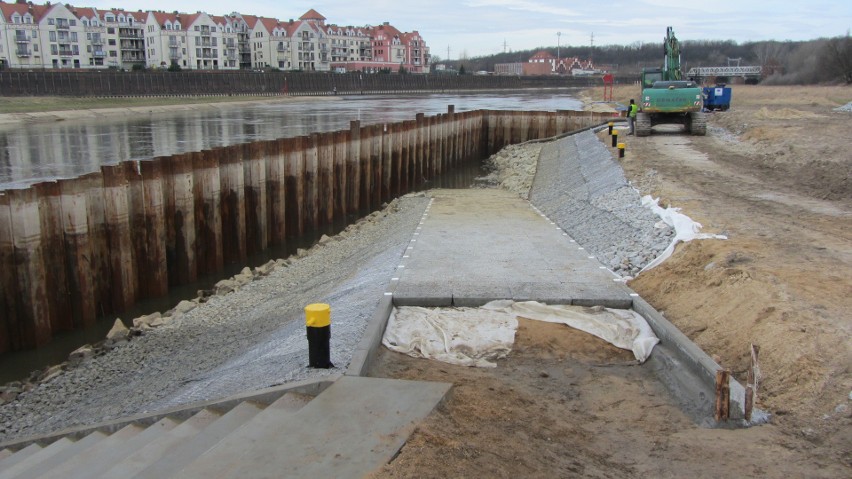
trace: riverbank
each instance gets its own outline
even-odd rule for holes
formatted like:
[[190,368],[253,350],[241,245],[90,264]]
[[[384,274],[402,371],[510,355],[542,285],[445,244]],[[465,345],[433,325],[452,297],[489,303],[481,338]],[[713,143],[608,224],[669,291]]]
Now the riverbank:
[[295,96],[212,96],[208,97],[189,96],[183,97],[92,98],[42,97],[0,97],[0,126],[19,124],[44,123],[110,117],[128,117],[160,113],[231,108],[235,106],[258,105],[281,103],[335,101],[341,98],[333,96]]

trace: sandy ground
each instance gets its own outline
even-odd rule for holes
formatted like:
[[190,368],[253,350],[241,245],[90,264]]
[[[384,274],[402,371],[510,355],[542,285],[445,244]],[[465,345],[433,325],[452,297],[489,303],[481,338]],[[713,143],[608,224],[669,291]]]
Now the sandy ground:
[[[850,114],[831,110],[852,100],[852,87],[760,87],[734,86],[732,111],[711,115],[707,137],[690,137],[660,126],[650,138],[627,137],[626,174],[637,187],[679,208],[712,231],[728,234],[728,241],[699,241],[680,246],[670,260],[629,283],[703,349],[743,380],[751,342],[759,346],[762,377],[756,405],[772,413],[771,424],[741,430],[701,429],[684,416],[645,368],[624,365],[625,356],[587,336],[549,325],[523,325],[518,334],[518,349],[493,370],[461,368],[384,352],[374,375],[446,381],[455,383],[451,398],[423,423],[396,459],[375,474],[381,477],[852,477],[852,343],[850,339],[852,300],[852,163],[847,144]],[[615,98],[623,102],[635,94],[632,88],[620,87]]]

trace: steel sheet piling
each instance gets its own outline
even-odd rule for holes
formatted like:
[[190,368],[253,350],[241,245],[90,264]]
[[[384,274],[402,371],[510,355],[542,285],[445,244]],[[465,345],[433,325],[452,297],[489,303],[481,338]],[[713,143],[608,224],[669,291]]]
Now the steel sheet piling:
[[144,213],[144,230],[135,233],[144,235],[145,241],[145,254],[143,259],[139,262],[144,279],[143,289],[145,296],[151,298],[163,296],[168,293],[168,274],[166,254],[166,234],[163,183],[163,159],[159,158],[150,161],[144,161],[139,164],[142,178]]
[[[137,301],[138,286],[136,268],[134,260],[131,233],[129,184],[125,175],[125,168],[121,165],[106,165],[101,168],[104,185],[104,215],[107,235],[110,266],[110,280],[114,310],[119,312],[127,310]],[[189,230],[194,230],[194,225],[190,225]]]
[[62,220],[61,199],[59,185],[55,182],[43,182],[33,186],[39,201],[43,254],[48,313],[50,318],[52,332],[74,330],[71,314],[70,297],[67,286],[64,261],[66,256],[62,226]]
[[43,345],[49,341],[52,333],[47,302],[48,298],[46,289],[41,226],[38,198],[33,188],[9,191],[12,235],[14,247],[14,261],[19,289],[17,298],[19,318],[18,326],[21,341],[29,347]]
[[63,229],[65,241],[65,249],[68,254],[65,265],[71,299],[72,315],[75,328],[81,328],[93,325],[96,320],[96,309],[92,276],[93,272],[89,263],[91,252],[88,231],[86,208],[86,192],[78,180],[59,180],[61,195]]

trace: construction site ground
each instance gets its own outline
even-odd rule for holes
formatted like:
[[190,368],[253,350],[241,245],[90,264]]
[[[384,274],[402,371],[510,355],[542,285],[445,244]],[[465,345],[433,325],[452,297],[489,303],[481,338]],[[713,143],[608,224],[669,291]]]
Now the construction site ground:
[[[676,206],[711,231],[729,235],[726,241],[695,241],[678,247],[673,257],[656,269],[643,273],[628,284],[743,383],[750,358],[750,344],[759,346],[760,381],[756,405],[771,414],[770,424],[745,429],[701,428],[685,416],[649,372],[630,364],[630,355],[582,333],[545,323],[521,321],[513,353],[492,369],[464,368],[382,351],[372,375],[454,383],[451,397],[418,427],[398,456],[374,475],[384,477],[852,477],[852,319],[852,163],[848,142],[849,113],[832,110],[852,100],[851,87],[772,87],[736,85],[730,112],[710,114],[707,137],[689,137],[670,127],[658,127],[649,138],[623,137],[628,151],[622,163],[628,177],[643,193],[661,197],[661,204]],[[634,87],[618,87],[614,98],[622,103],[639,94]],[[602,89],[588,92],[589,100],[601,100]]]

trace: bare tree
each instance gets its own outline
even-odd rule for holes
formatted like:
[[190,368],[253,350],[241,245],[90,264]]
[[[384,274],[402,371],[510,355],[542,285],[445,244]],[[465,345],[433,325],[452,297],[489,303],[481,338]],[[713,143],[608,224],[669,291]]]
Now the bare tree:
[[832,38],[827,41],[824,47],[822,58],[827,71],[831,73],[835,78],[840,77],[848,84],[852,84],[852,39],[848,30],[846,36]]

